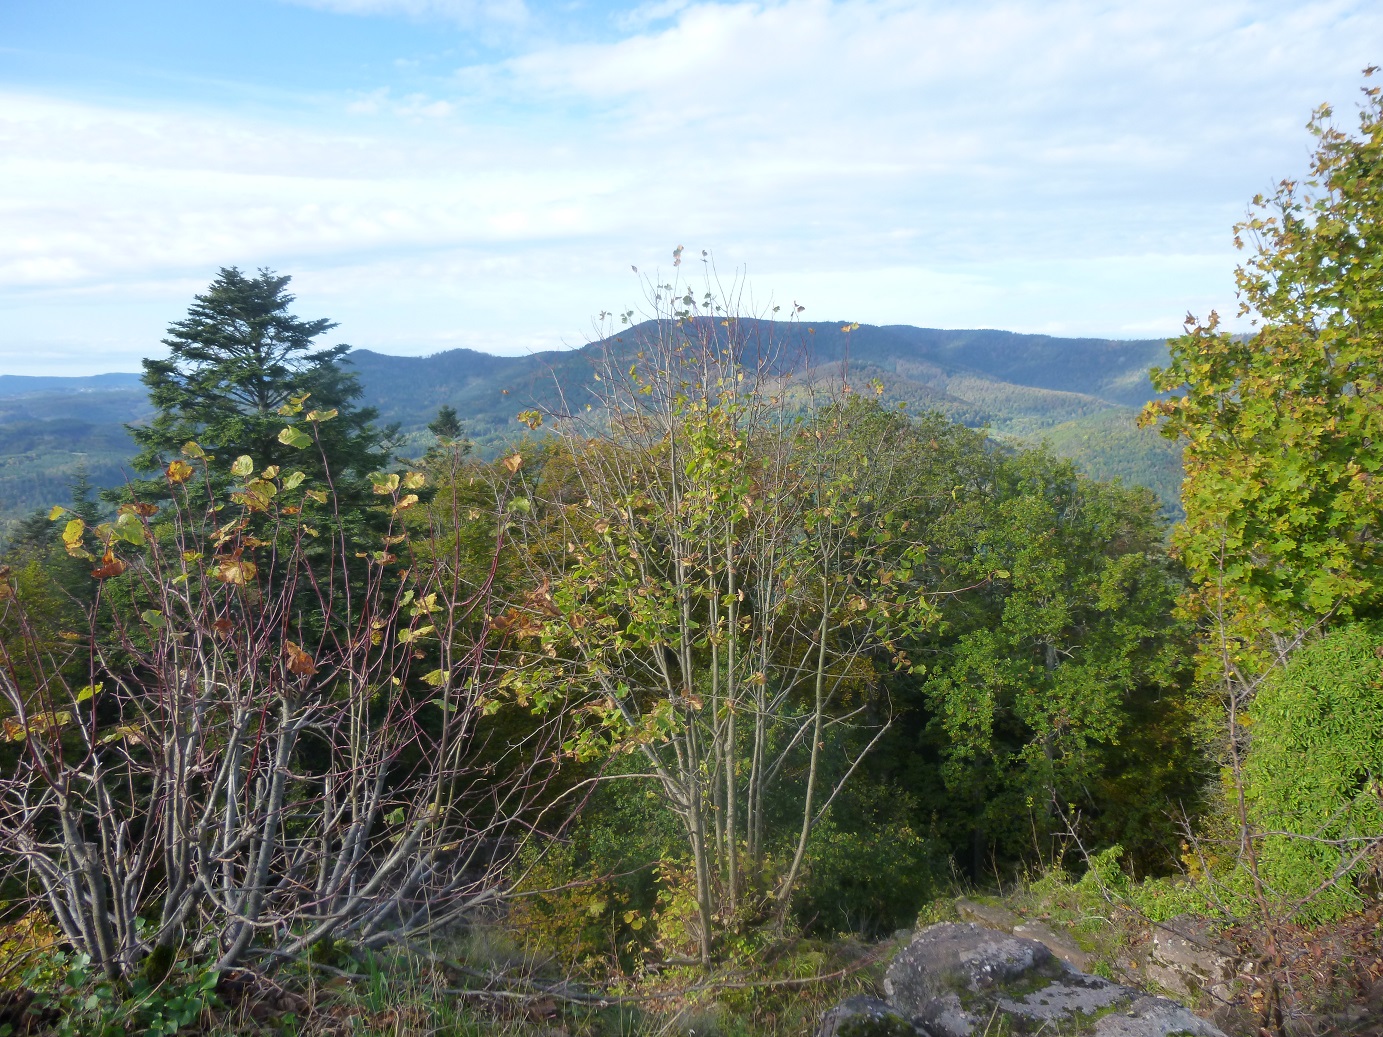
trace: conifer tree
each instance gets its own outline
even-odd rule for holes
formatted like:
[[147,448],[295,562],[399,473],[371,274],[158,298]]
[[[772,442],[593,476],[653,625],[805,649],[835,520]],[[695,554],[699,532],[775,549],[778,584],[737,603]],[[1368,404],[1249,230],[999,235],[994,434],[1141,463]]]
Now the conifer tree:
[[[392,430],[374,426],[375,409],[357,405],[362,392],[357,377],[346,369],[347,344],[318,349],[315,341],[337,325],[327,319],[303,320],[289,312],[295,297],[286,291],[291,278],[263,268],[253,278],[234,267],[222,268],[206,292],[197,296],[186,318],[171,325],[164,343],[170,349],[167,359],[145,359],[143,380],[157,413],[149,425],[129,429],[140,449],[134,465],[145,472],[163,468],[191,440],[221,461],[211,469],[222,473],[237,456],[249,455],[257,466],[289,463],[314,475],[327,468],[339,494],[363,486],[365,474],[386,464]],[[316,425],[321,449],[302,450],[280,440],[286,408],[305,398],[307,408],[336,413],[332,420]]]

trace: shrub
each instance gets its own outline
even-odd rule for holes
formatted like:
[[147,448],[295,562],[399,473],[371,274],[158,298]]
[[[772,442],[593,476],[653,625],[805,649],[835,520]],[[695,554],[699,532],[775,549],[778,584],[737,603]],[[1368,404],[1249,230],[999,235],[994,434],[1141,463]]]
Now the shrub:
[[1360,905],[1358,884],[1371,863],[1376,866],[1383,825],[1383,664],[1383,641],[1375,631],[1360,623],[1339,629],[1301,650],[1278,676],[1264,684],[1252,708],[1250,728],[1252,741],[1244,762],[1245,792],[1252,820],[1259,830],[1257,853],[1260,875],[1282,907],[1311,921],[1335,918]]

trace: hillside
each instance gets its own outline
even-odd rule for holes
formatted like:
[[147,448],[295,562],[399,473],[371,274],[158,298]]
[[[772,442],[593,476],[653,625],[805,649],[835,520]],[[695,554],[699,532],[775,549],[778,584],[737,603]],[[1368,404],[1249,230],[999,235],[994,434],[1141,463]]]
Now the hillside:
[[[883,400],[915,411],[937,410],[970,427],[988,426],[997,438],[1009,441],[1049,441],[1057,453],[1075,459],[1094,476],[1123,478],[1153,488],[1174,511],[1181,467],[1172,445],[1133,425],[1137,409],[1153,395],[1146,371],[1166,357],[1164,340],[1075,339],[987,330],[951,330],[861,325],[846,334],[839,323],[779,324],[757,322],[755,336],[774,343],[782,367],[811,366],[813,376],[862,388],[874,381],[883,387]],[[80,378],[0,376],[0,540],[17,518],[67,500],[70,483],[82,463],[96,486],[118,485],[132,449],[124,424],[142,422],[150,412],[136,375],[119,373]],[[457,408],[480,452],[493,452],[522,429],[513,416],[526,408],[584,405],[591,377],[590,355],[602,342],[579,349],[505,358],[462,348],[423,357],[399,357],[358,349],[349,354],[364,387],[366,403],[379,408],[381,421],[400,425],[402,454],[420,453],[429,440],[425,427],[443,404]],[[641,330],[635,327],[608,345],[631,350]]]

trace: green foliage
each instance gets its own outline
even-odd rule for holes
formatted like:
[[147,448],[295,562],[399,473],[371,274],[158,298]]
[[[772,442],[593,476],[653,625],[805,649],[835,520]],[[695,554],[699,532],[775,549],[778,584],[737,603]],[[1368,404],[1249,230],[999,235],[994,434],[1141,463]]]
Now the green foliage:
[[221,1006],[216,993],[220,973],[182,961],[173,962],[156,981],[138,975],[128,984],[113,983],[92,968],[89,956],[79,953],[53,952],[49,959],[26,974],[24,983],[38,994],[33,1008],[57,1012],[58,1020],[51,1031],[58,1037],[120,1037],[134,1033],[169,1037],[206,1020],[211,1012]]
[[627,758],[609,772],[562,842],[532,845],[516,870],[520,878],[507,922],[537,953],[552,954],[565,966],[595,977],[638,973],[646,955],[686,954],[686,932],[680,927],[686,904],[678,898],[686,853],[675,817],[663,805],[653,790],[633,776]]
[[1152,373],[1156,388],[1181,394],[1147,407],[1147,420],[1164,419],[1163,432],[1184,441],[1186,521],[1175,538],[1198,582],[1222,596],[1228,610],[1252,630],[1267,624],[1280,631],[1325,615],[1368,614],[1378,606],[1383,573],[1379,518],[1383,497],[1383,455],[1375,448],[1383,429],[1383,355],[1377,344],[1383,321],[1383,273],[1378,243],[1383,230],[1383,93],[1368,87],[1356,137],[1332,126],[1328,107],[1316,112],[1309,126],[1318,143],[1306,183],[1285,180],[1270,198],[1256,197],[1250,217],[1236,228],[1236,245],[1252,242],[1254,252],[1237,273],[1242,312],[1255,315],[1258,331],[1247,336],[1222,332],[1217,315],[1188,324],[1187,334],[1171,342],[1171,364]]
[[911,923],[919,906],[935,893],[945,871],[944,853],[935,841],[913,829],[914,803],[898,790],[861,781],[855,783],[827,819],[815,828],[809,848],[810,868],[794,910],[802,930],[822,934],[856,934],[876,939]]
[[972,588],[948,607],[947,635],[923,689],[947,787],[970,802],[977,837],[999,845],[1012,860],[1035,837],[1061,827],[1072,803],[1086,815],[1099,843],[1134,840],[1143,852],[1170,841],[1169,821],[1157,816],[1184,794],[1195,797],[1197,753],[1179,727],[1184,718],[1175,692],[1187,669],[1188,634],[1170,615],[1182,585],[1178,570],[1166,556],[1157,505],[1149,493],[1080,478],[1071,465],[1034,450],[995,460],[991,488],[974,502],[969,525],[956,530],[944,554],[956,582]]
[[1379,656],[1383,641],[1374,629],[1358,624],[1342,628],[1300,650],[1290,663],[1265,684],[1254,702],[1249,728],[1252,740],[1244,762],[1244,783],[1253,821],[1262,834],[1257,853],[1260,872],[1289,916],[1298,906],[1303,917],[1317,920],[1334,918],[1361,905],[1357,881],[1371,866],[1378,834],[1383,831],[1383,663]]

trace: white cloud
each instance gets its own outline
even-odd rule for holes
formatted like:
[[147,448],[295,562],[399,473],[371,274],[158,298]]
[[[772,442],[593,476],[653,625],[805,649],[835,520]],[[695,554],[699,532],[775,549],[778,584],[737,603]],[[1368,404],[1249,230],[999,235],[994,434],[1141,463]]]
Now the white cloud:
[[[40,309],[108,344],[128,318],[130,349],[144,349],[155,308],[166,325],[219,264],[272,265],[296,274],[355,343],[413,352],[446,343],[527,346],[579,340],[588,313],[630,301],[627,266],[664,255],[677,242],[714,248],[725,265],[748,264],[757,284],[803,298],[818,317],[1092,333],[1154,334],[1175,331],[1185,310],[1232,309],[1230,227],[1251,195],[1303,170],[1310,142],[1301,125],[1317,102],[1334,101],[1346,124],[1360,69],[1383,50],[1383,8],[1360,2],[1196,2],[859,0],[654,4],[626,16],[640,31],[606,44],[551,45],[457,73],[453,89],[421,93],[389,87],[338,100],[333,112],[254,121],[217,112],[86,104],[10,92],[0,104],[0,308],[0,362],[54,336]],[[395,13],[420,17],[475,8],[420,0],[311,0],[347,13]],[[95,314],[122,290],[147,301],[102,322]]]

